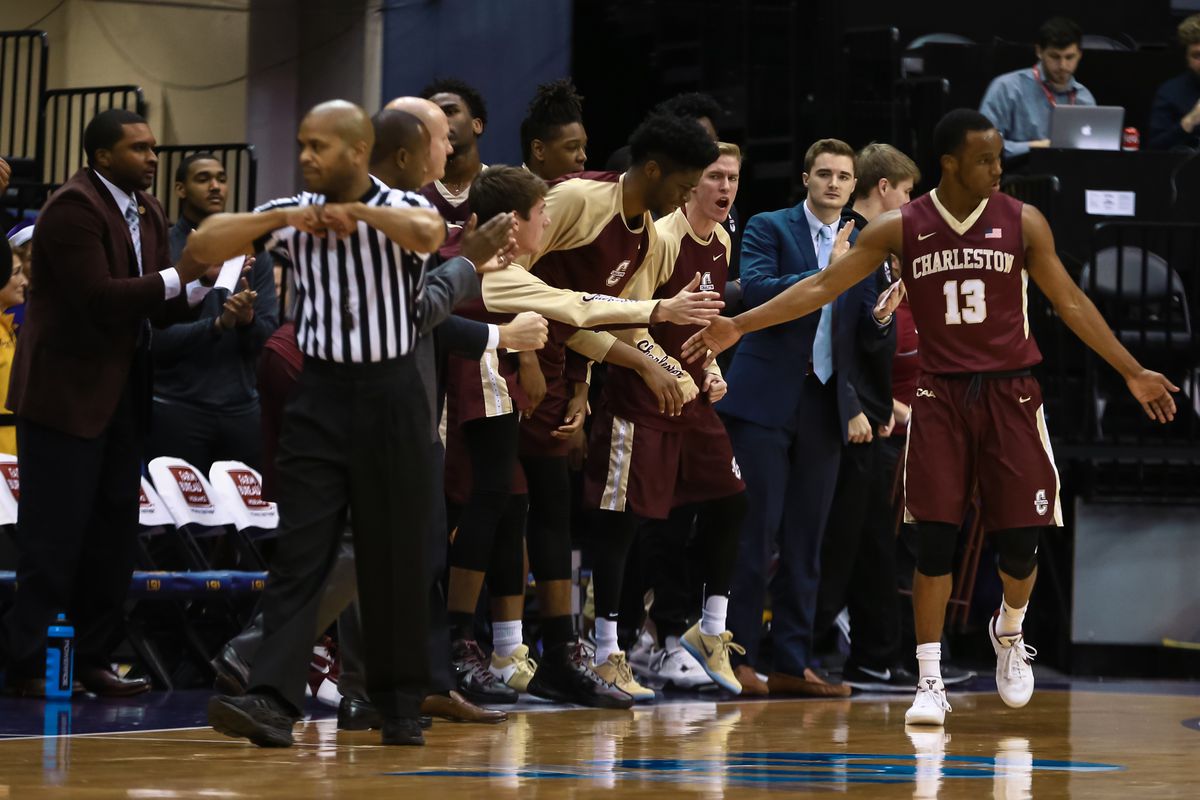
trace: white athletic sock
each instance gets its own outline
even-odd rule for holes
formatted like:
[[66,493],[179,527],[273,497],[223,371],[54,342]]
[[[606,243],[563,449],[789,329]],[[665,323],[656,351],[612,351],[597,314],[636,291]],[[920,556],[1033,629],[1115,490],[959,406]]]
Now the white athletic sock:
[[670,652],[680,649],[680,637],[676,636],[668,636],[665,641],[665,645],[664,649]]
[[929,677],[941,679],[940,665],[941,649],[940,641],[932,643],[918,644],[916,648],[916,653],[919,669],[919,677],[923,679]]
[[519,619],[515,621],[505,621],[493,622],[493,631],[492,638],[494,651],[499,658],[508,658],[522,643],[522,623]]
[[617,630],[618,628],[617,621],[597,617],[595,621],[595,629],[596,651],[594,661],[596,665],[602,664],[608,660],[609,655],[619,650]]
[[1014,635],[1021,632],[1028,604],[1020,608],[1014,608],[1008,605],[1006,601],[1002,600],[1000,616],[996,624],[996,634],[1005,636]]
[[726,628],[726,617],[729,598],[723,595],[713,595],[708,597],[703,608],[700,629],[703,634],[710,636],[719,636]]

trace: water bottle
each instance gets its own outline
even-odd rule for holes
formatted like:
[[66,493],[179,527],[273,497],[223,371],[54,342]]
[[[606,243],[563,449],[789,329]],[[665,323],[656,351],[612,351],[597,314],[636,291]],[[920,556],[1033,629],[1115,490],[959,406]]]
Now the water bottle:
[[49,626],[47,633],[45,696],[52,699],[70,698],[72,694],[73,676],[74,646],[73,642],[74,628],[66,618],[65,614],[59,613],[56,620]]

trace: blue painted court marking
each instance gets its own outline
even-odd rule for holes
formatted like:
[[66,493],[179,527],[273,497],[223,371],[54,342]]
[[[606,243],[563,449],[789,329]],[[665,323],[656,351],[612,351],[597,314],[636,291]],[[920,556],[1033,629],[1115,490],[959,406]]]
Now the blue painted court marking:
[[[919,768],[924,775],[931,761],[925,756],[898,754],[750,752],[729,754],[723,758],[705,759],[651,758],[587,761],[575,766],[555,765],[533,765],[510,769],[435,769],[384,773],[391,776],[405,777],[557,779],[658,782],[678,784],[704,784],[718,780],[727,785],[751,787],[784,788],[839,786],[850,784],[898,784],[915,782]],[[998,768],[994,757],[945,754],[940,757],[939,774],[943,779],[990,779],[1012,773],[1013,766],[1002,763]],[[1101,773],[1125,770],[1121,765],[1098,763],[1034,759],[1028,768],[1034,773],[1043,772]]]
[[1181,724],[1185,727],[1195,730],[1200,731],[1200,717],[1182,720]]

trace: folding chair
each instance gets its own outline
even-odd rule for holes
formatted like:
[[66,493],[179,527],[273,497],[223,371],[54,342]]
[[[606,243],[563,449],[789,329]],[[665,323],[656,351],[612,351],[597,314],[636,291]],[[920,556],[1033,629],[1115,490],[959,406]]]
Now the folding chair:
[[241,461],[215,461],[209,469],[209,481],[215,492],[214,500],[228,512],[245,548],[260,568],[265,569],[266,563],[256,545],[257,541],[274,535],[279,523],[278,509],[275,503],[263,499],[262,479],[261,474]]
[[168,456],[154,458],[148,465],[149,475],[180,536],[190,571],[212,571],[213,566],[201,542],[220,539],[227,534],[233,521],[228,510],[214,501],[215,494],[206,477],[197,469],[182,459]]

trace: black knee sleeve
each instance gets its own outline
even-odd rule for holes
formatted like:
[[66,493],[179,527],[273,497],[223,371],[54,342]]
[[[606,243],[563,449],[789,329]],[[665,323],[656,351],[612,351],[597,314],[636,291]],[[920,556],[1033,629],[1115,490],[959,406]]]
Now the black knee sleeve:
[[491,564],[498,526],[510,502],[511,477],[516,461],[517,421],[515,413],[496,417],[473,420],[462,425],[461,429],[472,467],[472,485],[470,497],[458,516],[457,532],[449,554],[449,564],[456,568],[486,572]]
[[704,596],[729,594],[731,576],[735,563],[742,524],[748,507],[745,491],[734,495],[707,502],[700,507],[698,518],[698,528],[704,565]]
[[947,523],[931,522],[917,522],[915,526],[918,538],[917,561],[917,572],[928,577],[937,577],[952,574],[954,566],[954,558],[957,547],[958,526]]
[[486,578],[489,594],[493,597],[507,597],[523,595],[525,586],[524,555],[524,527],[528,500],[524,494],[511,497],[497,528],[491,559]]
[[594,605],[597,618],[615,618],[620,609],[620,601],[627,558],[639,526],[639,519],[630,511],[621,512],[597,510],[594,514],[591,558]]
[[535,580],[540,581],[571,580],[572,554],[571,547],[570,484],[565,457],[549,458],[523,458],[522,463],[529,488],[529,501],[527,541],[530,564]]
[[992,542],[993,549],[996,553],[998,569],[1005,574],[1018,580],[1024,580],[1032,574],[1037,565],[1038,542],[1042,531],[1042,527],[1028,527],[1001,530],[994,532]]

